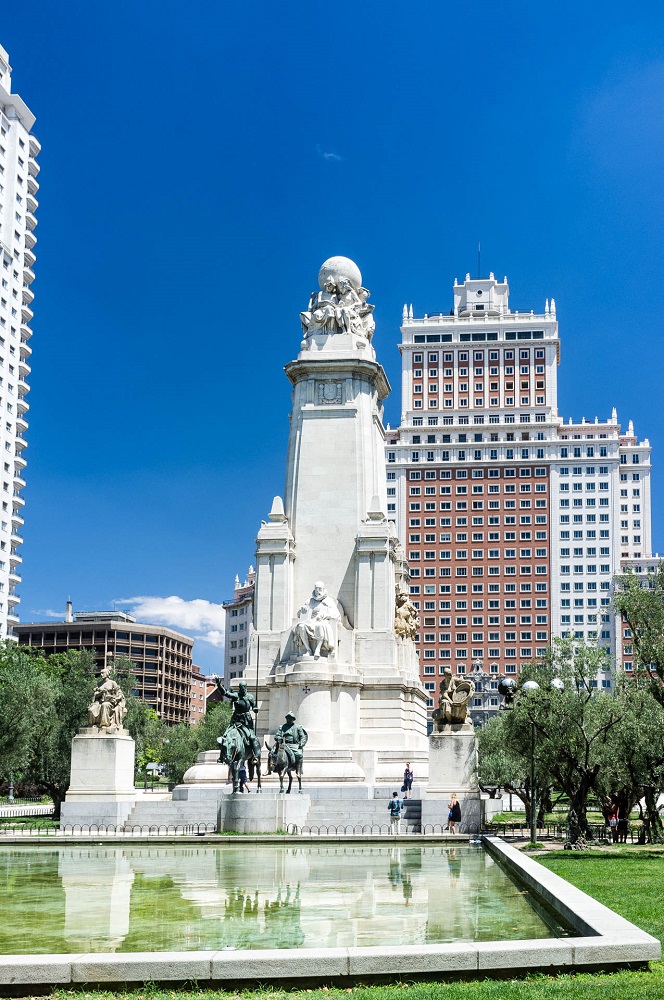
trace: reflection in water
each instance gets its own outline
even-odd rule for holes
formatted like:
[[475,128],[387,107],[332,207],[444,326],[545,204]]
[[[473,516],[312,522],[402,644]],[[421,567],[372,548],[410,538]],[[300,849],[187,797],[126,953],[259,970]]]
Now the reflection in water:
[[171,951],[391,945],[554,936],[562,931],[539,917],[524,893],[480,847],[328,845],[298,847],[268,845],[77,847],[44,850],[34,847],[0,849],[0,874],[3,884],[3,920],[0,926],[0,953],[102,951]]

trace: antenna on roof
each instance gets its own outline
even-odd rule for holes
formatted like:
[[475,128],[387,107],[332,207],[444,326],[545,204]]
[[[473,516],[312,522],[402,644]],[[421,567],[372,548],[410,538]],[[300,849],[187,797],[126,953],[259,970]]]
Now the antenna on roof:
[[478,273],[477,275],[478,279],[481,278],[481,245],[479,241],[478,242]]

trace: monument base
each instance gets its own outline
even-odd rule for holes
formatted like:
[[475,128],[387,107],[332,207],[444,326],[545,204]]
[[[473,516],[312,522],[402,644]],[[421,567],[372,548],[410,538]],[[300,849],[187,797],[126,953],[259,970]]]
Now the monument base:
[[288,795],[270,791],[259,795],[238,793],[223,795],[219,802],[218,819],[218,831],[235,832],[242,834],[272,834],[282,831],[286,832],[293,824],[299,828],[305,824],[311,803],[309,795],[294,791]]
[[116,826],[124,823],[136,800],[134,781],[135,742],[126,732],[106,732],[95,728],[82,729],[72,742],[70,785],[61,809],[61,825],[66,826],[82,825]]
[[481,803],[479,787],[477,781],[477,743],[474,730],[465,726],[448,726],[441,732],[432,734],[429,738],[429,780],[422,806],[422,828],[433,827],[444,828],[448,823],[450,796],[455,793],[460,803],[462,820],[457,825],[457,831],[466,834],[479,833],[481,821]]

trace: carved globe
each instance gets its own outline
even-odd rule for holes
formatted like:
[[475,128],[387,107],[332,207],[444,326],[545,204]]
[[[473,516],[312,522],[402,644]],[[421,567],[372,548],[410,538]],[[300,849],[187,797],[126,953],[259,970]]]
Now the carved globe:
[[319,286],[322,290],[328,277],[331,277],[336,280],[340,278],[347,278],[353,287],[357,290],[362,284],[362,276],[360,271],[356,264],[348,258],[341,256],[336,256],[328,259],[323,263],[319,271],[318,278]]

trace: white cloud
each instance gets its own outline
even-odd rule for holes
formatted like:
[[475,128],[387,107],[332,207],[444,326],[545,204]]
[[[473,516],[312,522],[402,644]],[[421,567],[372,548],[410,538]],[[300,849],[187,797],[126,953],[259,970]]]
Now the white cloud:
[[194,632],[195,638],[220,648],[224,646],[224,635],[225,613],[222,606],[202,599],[185,600],[177,596],[164,597],[148,596],[139,596],[116,601],[119,607],[130,606],[132,615],[147,623],[161,624]]
[[342,161],[343,157],[335,152],[331,151],[323,151],[319,145],[316,146],[316,151],[321,158],[328,161]]
[[225,638],[223,630],[211,630],[206,634],[200,635],[196,635],[195,638],[220,648],[224,648],[224,638]]

